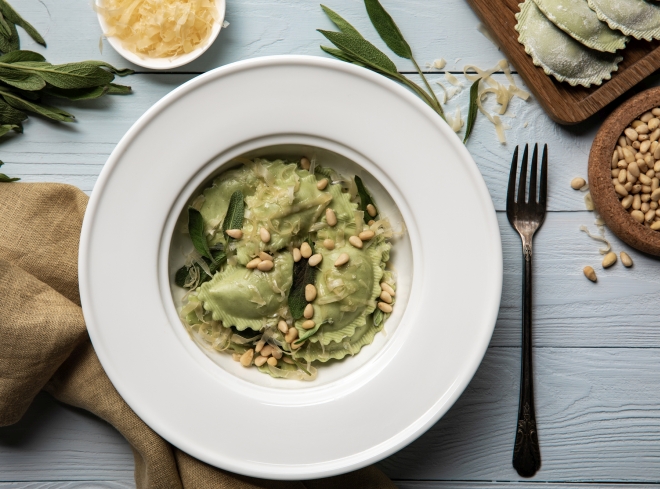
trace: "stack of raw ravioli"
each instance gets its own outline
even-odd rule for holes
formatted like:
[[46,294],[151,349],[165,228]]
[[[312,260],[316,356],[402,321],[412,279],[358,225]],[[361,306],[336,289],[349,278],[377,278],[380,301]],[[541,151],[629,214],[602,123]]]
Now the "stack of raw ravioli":
[[618,63],[623,59],[616,51],[624,49],[630,37],[647,40],[660,39],[660,2],[645,0],[527,0],[520,5],[521,11],[515,16],[518,21],[516,28],[520,35],[518,39],[532,59],[535,65],[542,67],[547,75],[552,75],[561,82],[588,87],[593,84],[598,85],[611,78],[611,72],[618,70]]

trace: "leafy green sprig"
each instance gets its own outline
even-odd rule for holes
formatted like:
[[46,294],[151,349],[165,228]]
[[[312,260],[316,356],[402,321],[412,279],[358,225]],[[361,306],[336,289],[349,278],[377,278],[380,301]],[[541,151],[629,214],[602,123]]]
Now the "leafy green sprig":
[[[340,60],[367,68],[402,84],[409,88],[445,120],[445,115],[442,107],[424,74],[414,57],[410,46],[391,16],[384,8],[378,0],[364,0],[365,6],[370,19],[378,34],[390,49],[400,57],[411,60],[423,82],[425,88],[418,85],[405,76],[399,73],[394,63],[388,56],[367,40],[348,22],[335,12],[326,6],[321,4],[322,9],[339,30],[339,32],[317,29],[336,47],[320,46],[322,50]],[[466,143],[472,131],[477,113],[478,79],[471,88],[467,123],[464,141]]]

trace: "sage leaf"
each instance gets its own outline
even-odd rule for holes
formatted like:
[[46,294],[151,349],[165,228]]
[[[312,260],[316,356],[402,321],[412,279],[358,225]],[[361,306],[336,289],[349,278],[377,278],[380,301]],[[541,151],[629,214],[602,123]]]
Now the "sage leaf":
[[373,316],[373,322],[375,327],[380,327],[383,322],[384,318],[384,312],[377,308],[374,313]]
[[333,322],[334,321],[330,320],[327,319],[317,324],[315,324],[314,328],[308,330],[293,343],[298,344],[300,344],[306,340],[314,335],[320,328],[322,326],[325,324],[332,324]]
[[[5,182],[7,183],[16,181],[20,180],[20,178],[16,178],[8,177],[6,174],[0,173],[0,182]],[[1,168],[4,164],[1,160],[0,162],[0,166]]]
[[32,51],[26,50],[16,50],[0,56],[0,62],[5,63],[26,62],[30,61],[39,62],[44,62],[45,58],[40,54]]
[[469,106],[466,127],[465,135],[463,141],[464,145],[466,143],[473,129],[476,119],[478,110],[478,106],[477,102],[479,85],[481,79],[477,79],[471,86],[469,96]]
[[358,37],[363,38],[363,36],[349,23],[338,14],[326,6],[321,3],[321,7],[326,14],[329,18],[337,27],[341,32],[354,35]]
[[11,37],[11,29],[8,23],[5,19],[3,14],[0,11],[0,35],[7,37]]
[[45,94],[56,97],[71,100],[84,100],[95,99],[111,91],[109,85],[95,87],[78,89],[62,89],[55,87],[47,87],[44,91]]
[[231,195],[227,213],[224,219],[222,229],[225,234],[227,230],[236,229],[241,229],[243,224],[244,212],[244,197],[242,192],[238,190]]
[[309,284],[314,284],[315,281],[316,267],[309,267],[308,260],[304,258],[297,262],[294,262],[293,271],[293,280],[288,299],[288,304],[291,315],[296,320],[302,318],[307,302],[305,298],[305,287]]
[[189,275],[189,271],[188,267],[184,266],[177,270],[177,271],[175,275],[175,279],[174,280],[176,285],[183,288],[187,280]]
[[[45,62],[40,62],[29,61],[25,62],[15,62],[9,66],[21,68],[25,71],[36,74],[49,84],[59,88],[70,89],[87,88],[110,83],[114,78],[113,74],[91,63],[82,62],[78,63],[70,63],[59,65],[55,65]],[[0,62],[0,67],[7,66]]]
[[373,219],[378,216],[370,217],[367,211],[367,206],[370,204],[374,206],[377,209],[375,205],[371,196],[367,190],[359,176],[355,175],[354,180],[355,181],[360,199],[359,209],[363,211],[364,215],[364,220],[367,224],[369,220]]
[[342,61],[348,62],[359,66],[364,67],[364,64],[356,60],[349,55],[338,49],[325,46],[321,45],[321,49],[327,53]]
[[20,89],[30,91],[37,91],[43,89],[46,85],[45,81],[36,74],[28,73],[13,69],[0,67],[0,81]]
[[188,227],[189,234],[194,247],[197,252],[204,257],[208,258],[209,260],[213,260],[208,243],[204,235],[204,220],[200,212],[196,209],[192,207],[188,207],[188,216],[189,220]]
[[[12,124],[2,124],[4,125],[0,125],[0,137],[4,136],[6,134],[10,131],[14,130],[16,132],[21,132],[20,130],[20,126]],[[2,166],[1,163],[0,166]]]
[[225,261],[226,261],[227,257],[226,253],[222,250],[211,250],[212,259],[212,263],[209,264],[209,267],[212,273],[215,273]]
[[5,0],[0,0],[0,11],[9,23],[18,25],[23,28],[32,39],[41,45],[46,46],[46,43],[44,39],[32,25],[21,17]]
[[20,45],[18,33],[14,24],[13,23],[9,23],[10,32],[9,36],[0,35],[0,51],[7,53],[15,51],[19,49]]
[[119,69],[108,63],[103,61],[92,60],[90,61],[85,61],[84,63],[96,66],[102,68],[106,68],[112,73],[118,76],[122,77],[134,74],[134,70],[130,69]]
[[27,118],[27,116],[24,112],[20,111],[9,105],[0,98],[0,124],[19,124]]
[[354,57],[360,62],[370,66],[395,77],[399,77],[396,66],[385,54],[364,38],[353,35],[340,32],[324,31],[326,30],[317,30],[334,44],[338,48]]
[[365,0],[366,9],[372,23],[380,36],[387,45],[394,53],[403,58],[408,59],[412,59],[412,52],[410,47],[392,18],[386,10],[382,6],[378,0]]
[[0,95],[8,104],[17,109],[35,113],[56,121],[65,122],[72,122],[76,119],[73,115],[61,109],[42,104],[39,104],[25,100],[10,92],[0,89]]
[[124,95],[129,94],[132,92],[132,88],[129,86],[112,83],[109,83],[107,86],[108,90],[107,93],[110,94]]

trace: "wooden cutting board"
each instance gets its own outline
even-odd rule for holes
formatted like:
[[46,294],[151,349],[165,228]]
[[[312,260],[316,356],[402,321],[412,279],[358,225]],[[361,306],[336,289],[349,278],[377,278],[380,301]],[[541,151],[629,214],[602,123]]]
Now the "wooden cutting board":
[[546,75],[543,69],[534,65],[531,57],[526,54],[522,45],[517,41],[518,33],[514,28],[516,24],[515,14],[519,12],[519,0],[468,0],[468,2],[495,39],[508,59],[518,72],[541,105],[552,119],[561,124],[574,124],[584,121],[648,76],[660,68],[660,41],[641,41],[631,38],[624,50],[619,53],[624,57],[617,71],[612,74],[612,78],[598,86],[594,85],[589,88],[579,86],[573,87],[566,83],[560,83],[553,77]]

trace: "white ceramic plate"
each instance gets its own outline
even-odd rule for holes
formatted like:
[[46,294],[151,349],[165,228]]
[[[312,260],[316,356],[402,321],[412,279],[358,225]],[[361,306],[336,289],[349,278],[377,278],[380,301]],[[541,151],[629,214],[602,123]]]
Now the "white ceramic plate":
[[[215,0],[218,11],[218,19],[212,29],[210,36],[205,42],[189,53],[180,56],[165,58],[153,58],[139,55],[123,47],[122,42],[116,37],[107,37],[108,42],[120,55],[130,62],[142,67],[159,70],[173,69],[189,63],[201,56],[213,43],[216,39],[222,27],[224,20],[226,8],[226,0]],[[103,33],[107,32],[107,24],[101,13],[97,13],[97,17]]]
[[[434,112],[407,90],[381,76],[346,63],[314,57],[280,56],[243,61],[214,70],[186,83],[159,101],[131,128],[112,153],[92,194],[82,230],[79,272],[83,311],[94,347],[113,384],[135,412],[160,435],[184,451],[216,467],[260,478],[299,479],[323,477],[354,470],[379,460],[405,446],[434,424],[452,405],[472,378],[487,348],[498,312],[502,279],[501,240],[492,202],[478,169],[460,140]],[[171,281],[177,258],[176,221],[191,197],[240,154],[309,154],[315,152],[361,174],[390,212],[406,222],[407,236],[397,242],[393,261],[399,275],[398,303],[382,334],[354,357],[321,369],[316,382],[279,381],[230,361],[215,361],[190,339],[177,317]]]

